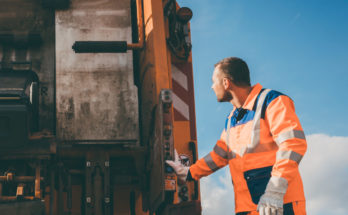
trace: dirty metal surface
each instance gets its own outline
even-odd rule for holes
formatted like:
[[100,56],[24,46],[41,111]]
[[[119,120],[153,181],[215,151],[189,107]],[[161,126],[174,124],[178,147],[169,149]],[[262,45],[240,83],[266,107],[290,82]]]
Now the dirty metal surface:
[[1,203],[0,206],[1,215],[33,215],[31,214],[40,215],[44,215],[45,213],[45,207],[44,202],[43,202],[39,200],[35,201],[17,202],[15,202]]
[[[6,35],[14,38],[14,43],[11,43],[0,41],[0,70],[7,66],[19,67],[24,65],[23,62],[30,62],[31,69],[38,75],[40,83],[39,110],[40,116],[39,129],[43,130],[54,131],[55,121],[54,108],[54,56],[55,52],[54,35],[54,11],[45,9],[42,6],[42,0],[1,0],[0,13],[0,37]],[[28,35],[30,32],[41,36],[41,42],[38,44],[28,43]],[[23,47],[15,47],[18,42],[24,43]],[[20,62],[20,64],[16,64],[12,62]]]
[[57,136],[60,140],[77,141],[94,140],[98,141],[107,140],[133,140],[139,140],[138,103],[137,89],[134,84],[132,52],[113,54],[95,54],[91,53],[85,54],[75,54],[72,47],[75,41],[126,41],[131,44],[131,31],[130,0],[72,0],[69,10],[56,11],[56,80]]

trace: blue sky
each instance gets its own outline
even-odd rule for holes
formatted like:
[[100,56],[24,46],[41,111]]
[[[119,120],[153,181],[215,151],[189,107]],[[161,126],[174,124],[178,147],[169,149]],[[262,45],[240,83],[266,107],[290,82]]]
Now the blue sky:
[[[348,118],[346,111],[348,103],[348,1],[340,0],[331,1],[327,0],[309,0],[305,1],[295,0],[270,0],[266,1],[248,0],[178,0],[179,5],[191,8],[194,14],[191,23],[191,32],[193,47],[193,58],[197,128],[199,148],[199,156],[202,157],[212,149],[223,128],[225,118],[233,106],[228,103],[218,103],[211,88],[211,76],[215,63],[223,58],[231,56],[241,57],[248,63],[251,73],[252,84],[260,83],[265,87],[280,91],[291,97],[295,102],[296,111],[300,119],[306,135],[315,135],[321,134],[328,138],[327,142],[348,145],[348,128],[347,124]],[[226,174],[223,170],[212,176],[217,187],[224,187],[223,181]],[[336,136],[343,137],[342,141],[336,141]],[[348,175],[347,168],[342,167],[343,172]],[[344,212],[341,214],[348,214],[348,209]]]

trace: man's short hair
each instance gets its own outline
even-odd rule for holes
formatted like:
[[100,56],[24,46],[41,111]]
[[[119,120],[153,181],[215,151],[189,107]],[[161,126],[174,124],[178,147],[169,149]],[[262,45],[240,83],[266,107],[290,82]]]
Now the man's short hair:
[[227,57],[229,58],[224,58],[224,59],[215,64],[215,68],[218,67],[221,72],[222,72],[229,78],[238,86],[251,86],[250,79],[250,75],[248,67],[246,63],[242,59],[235,57]]

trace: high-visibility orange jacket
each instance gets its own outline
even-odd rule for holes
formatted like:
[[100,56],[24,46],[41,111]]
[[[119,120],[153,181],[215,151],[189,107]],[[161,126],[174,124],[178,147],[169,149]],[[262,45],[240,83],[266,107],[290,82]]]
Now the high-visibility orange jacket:
[[233,184],[235,193],[235,206],[236,213],[246,211],[255,211],[260,197],[264,192],[270,177],[288,182],[286,186],[280,188],[284,194],[284,204],[297,201],[304,201],[305,199],[302,182],[298,168],[299,163],[305,153],[307,146],[304,133],[297,116],[296,117],[293,101],[287,96],[273,90],[263,89],[260,84],[256,84],[248,96],[243,106],[238,109],[234,107],[227,119],[225,127],[213,150],[207,155],[191,166],[189,170],[191,177],[196,180],[204,176],[206,176],[229,164]]

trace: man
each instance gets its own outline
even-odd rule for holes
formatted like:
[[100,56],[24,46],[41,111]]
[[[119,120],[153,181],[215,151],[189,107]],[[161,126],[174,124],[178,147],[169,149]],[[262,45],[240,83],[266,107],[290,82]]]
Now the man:
[[229,165],[235,192],[235,210],[237,215],[294,215],[305,215],[305,199],[302,182],[298,169],[298,165],[304,154],[307,146],[303,130],[296,115],[293,102],[288,96],[273,90],[265,89],[259,84],[251,86],[248,66],[243,60],[235,57],[224,59],[216,64],[212,79],[213,83],[212,87],[219,102],[229,102],[233,105],[233,109],[227,118],[225,127],[213,150],[207,155],[189,167],[185,167],[179,162],[177,154],[175,161],[167,161],[167,163],[174,168],[179,180],[197,180],[212,173],[225,166]]

